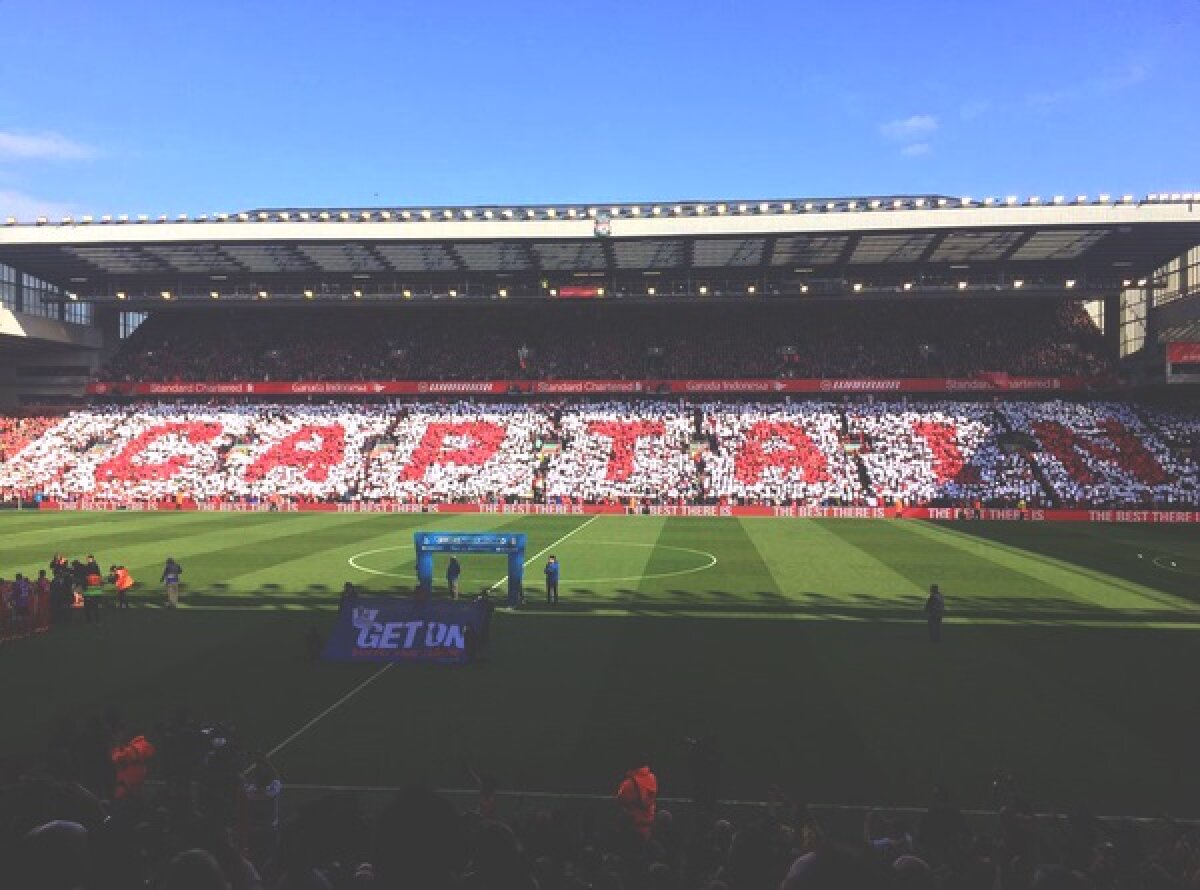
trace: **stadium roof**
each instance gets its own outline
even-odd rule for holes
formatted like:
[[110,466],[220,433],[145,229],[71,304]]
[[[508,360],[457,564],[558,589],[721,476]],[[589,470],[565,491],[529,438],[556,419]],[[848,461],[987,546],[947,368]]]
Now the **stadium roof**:
[[206,299],[212,296],[237,299],[457,296],[535,296],[582,284],[609,296],[654,293],[644,282],[661,275],[660,296],[757,292],[765,294],[868,294],[903,289],[923,293],[974,289],[1102,293],[1132,285],[1200,241],[1200,192],[1146,197],[960,199],[937,195],[752,201],[379,208],[267,209],[192,217],[82,217],[0,225],[0,262],[43,279],[84,300]]

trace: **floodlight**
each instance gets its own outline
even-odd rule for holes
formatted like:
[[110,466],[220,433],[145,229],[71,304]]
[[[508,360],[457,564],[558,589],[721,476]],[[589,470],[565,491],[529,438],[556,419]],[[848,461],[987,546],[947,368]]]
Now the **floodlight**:
[[165,290],[161,292],[161,298],[164,300],[169,300],[173,297],[170,291]]
[[856,292],[860,292],[863,288],[863,284],[860,282],[855,282],[853,285],[853,290]]
[[1076,279],[1067,279],[1065,282],[1065,286],[1067,289],[1071,289],[1075,287],[1076,283]]

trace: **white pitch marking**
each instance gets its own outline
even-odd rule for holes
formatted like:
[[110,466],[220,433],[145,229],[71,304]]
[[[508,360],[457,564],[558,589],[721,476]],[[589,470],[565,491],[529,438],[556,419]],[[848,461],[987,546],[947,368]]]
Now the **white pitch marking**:
[[393,666],[396,662],[389,662],[382,667],[335,702],[269,751],[267,756],[272,757],[297,738],[303,734],[318,722],[354,696]]
[[[698,573],[712,568],[718,564],[718,558],[711,552],[674,545],[652,544],[641,542],[599,541],[589,543],[594,546],[622,546],[669,550],[697,555],[709,560],[703,565],[674,571],[630,576],[585,579],[570,578],[570,584],[592,584],[613,583],[662,579]],[[405,578],[404,574],[379,570],[360,565],[356,560],[373,554],[405,549],[407,545],[396,545],[362,552],[354,555],[347,560],[352,567],[360,571],[376,575]],[[494,590],[506,580],[506,576],[489,589]],[[560,545],[569,535],[552,545],[547,550]],[[534,555],[531,561],[536,560],[541,554]]]
[[[592,517],[566,534],[527,560],[531,563],[536,562],[539,558],[553,550],[567,540],[599,518],[599,514],[594,514]],[[509,579],[507,574],[490,587],[489,591],[497,589]]]
[[[281,742],[268,752],[267,756],[271,758],[321,720],[357,694],[393,666],[396,662],[389,662],[369,677]],[[530,561],[535,561],[598,519],[598,513],[532,557]],[[494,590],[507,580],[507,574],[490,588]],[[390,574],[388,573],[376,572],[376,574]],[[392,548],[380,548],[386,550]],[[381,552],[378,550],[370,552]]]

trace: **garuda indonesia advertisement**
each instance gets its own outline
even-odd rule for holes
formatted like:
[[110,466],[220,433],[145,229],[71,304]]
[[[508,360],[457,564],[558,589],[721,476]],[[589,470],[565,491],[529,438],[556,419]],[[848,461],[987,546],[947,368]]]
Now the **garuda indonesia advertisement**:
[[327,660],[365,662],[405,661],[445,663],[463,663],[471,660],[486,643],[488,631],[488,611],[485,603],[441,600],[426,601],[381,597],[361,597],[340,610],[337,623],[324,648],[323,658]]

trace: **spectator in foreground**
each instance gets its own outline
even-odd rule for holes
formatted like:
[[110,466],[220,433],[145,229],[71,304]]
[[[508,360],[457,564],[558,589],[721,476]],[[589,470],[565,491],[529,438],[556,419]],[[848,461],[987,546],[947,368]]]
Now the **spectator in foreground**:
[[640,766],[627,772],[616,793],[616,798],[624,815],[627,827],[644,840],[648,840],[654,825],[658,787],[656,775],[651,771],[646,758],[639,758]]

